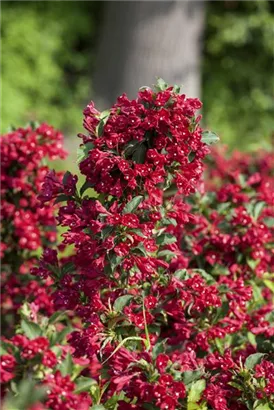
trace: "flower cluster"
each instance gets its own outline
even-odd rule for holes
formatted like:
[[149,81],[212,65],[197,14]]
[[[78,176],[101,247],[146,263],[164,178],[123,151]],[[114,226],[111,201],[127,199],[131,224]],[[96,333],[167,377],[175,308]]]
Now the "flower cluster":
[[40,252],[42,247],[52,244],[56,241],[56,225],[54,209],[51,203],[41,208],[37,196],[41,189],[43,181],[49,170],[45,160],[65,159],[66,153],[63,149],[63,135],[45,123],[34,127],[19,128],[1,136],[1,234],[2,238],[1,245],[2,269],[2,312],[5,316],[9,313],[16,312],[25,297],[32,294],[37,296],[35,303],[45,311],[52,313],[52,306],[47,290],[39,285],[37,281],[31,280],[28,275]]
[[[42,206],[50,206],[52,200],[61,204],[56,220],[63,229],[61,248],[68,245],[73,251],[66,261],[56,249],[46,245],[38,266],[33,267],[32,274],[45,281],[51,287],[55,313],[50,317],[43,317],[39,312],[34,314],[32,303],[20,309],[22,319],[16,336],[4,341],[4,390],[9,392],[6,400],[12,400],[11,380],[16,383],[31,373],[39,388],[46,386],[44,396],[29,405],[29,409],[74,410],[139,410],[143,409],[162,410],[271,410],[273,401],[273,351],[274,341],[272,304],[273,278],[270,270],[273,260],[271,245],[273,212],[269,185],[271,181],[270,159],[262,155],[257,162],[250,158],[248,165],[242,158],[240,174],[234,171],[236,157],[225,171],[217,153],[212,156],[208,180],[202,182],[203,160],[209,151],[208,146],[217,139],[214,133],[200,129],[197,111],[202,105],[198,100],[185,98],[177,87],[169,87],[160,79],[155,89],[142,88],[136,99],[131,101],[125,95],[121,96],[109,111],[98,112],[92,102],[84,111],[84,125],[88,135],[78,134],[83,139],[79,152],[79,169],[86,179],[80,187],[78,177],[67,172],[62,180],[53,172],[47,173],[38,197]],[[254,166],[263,169],[260,181],[250,168]],[[198,189],[203,192],[203,185],[214,192],[194,193]]]
[[124,94],[120,97],[111,109],[100,114],[94,107],[92,102],[84,111],[84,125],[89,135],[81,135],[84,143],[83,149],[89,150],[87,157],[80,161],[80,170],[97,192],[120,198],[127,195],[135,196],[137,194],[148,193],[151,205],[157,205],[161,203],[161,196],[168,186],[174,181],[180,193],[188,194],[194,191],[203,170],[201,160],[208,151],[205,144],[201,143],[201,129],[198,124],[200,117],[194,115],[201,106],[199,99],[191,99],[177,93],[176,87],[164,87],[156,93],[148,88],[141,89],[137,99],[130,101]]
[[[35,320],[30,321],[29,315],[26,315],[27,310],[31,311],[30,306],[25,304],[24,309],[25,313],[21,315],[21,333],[15,335],[9,339],[3,338],[2,343],[2,347],[6,353],[2,355],[0,364],[4,393],[8,382],[12,382],[20,386],[20,380],[25,380],[31,370],[32,376],[37,382],[35,389],[45,388],[41,391],[43,398],[46,392],[46,397],[44,404],[37,402],[35,396],[28,399],[31,405],[27,408],[33,410],[55,409],[58,410],[69,410],[74,409],[89,410],[92,400],[85,392],[81,392],[83,383],[91,387],[92,381],[82,377],[77,378],[78,374],[87,367],[86,364],[72,359],[71,352],[74,351],[63,344],[66,336],[69,332],[66,326],[58,323],[56,315],[51,316],[50,320],[40,315],[36,316]],[[74,373],[74,382],[72,379],[72,370]],[[24,400],[22,396],[20,399]]]
[[214,275],[227,275],[235,278],[240,277],[246,281],[255,277],[262,278],[266,272],[271,272],[274,263],[273,244],[274,213],[273,174],[274,154],[259,152],[255,158],[249,155],[238,154],[227,160],[220,161],[220,155],[217,150],[211,156],[212,167],[208,167],[209,178],[206,182],[207,189],[205,193],[192,196],[190,203],[192,210],[196,212],[195,221],[186,227],[187,234],[183,240],[182,246],[186,254],[190,256],[188,266],[197,265],[197,258],[200,257],[200,265]]

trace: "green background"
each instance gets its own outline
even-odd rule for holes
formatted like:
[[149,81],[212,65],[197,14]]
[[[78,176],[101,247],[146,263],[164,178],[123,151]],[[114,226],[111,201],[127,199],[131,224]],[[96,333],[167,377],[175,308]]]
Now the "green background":
[[[104,6],[104,2],[46,2],[9,2],[2,2],[2,132],[6,132],[9,126],[21,126],[30,120],[45,121],[61,129],[67,136],[71,137],[82,131],[82,110],[93,97],[92,86],[92,75],[96,57],[96,47]],[[269,146],[274,128],[274,101],[273,96],[274,72],[273,68],[274,54],[274,3],[269,1],[214,1],[206,3],[206,21],[204,37],[202,75],[203,125],[217,132],[221,138],[230,148],[253,149],[262,146]]]

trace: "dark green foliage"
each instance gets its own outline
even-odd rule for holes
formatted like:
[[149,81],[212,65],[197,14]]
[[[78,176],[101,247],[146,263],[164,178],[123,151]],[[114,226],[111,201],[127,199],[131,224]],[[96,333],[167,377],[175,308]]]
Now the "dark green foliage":
[[239,1],[209,2],[207,8],[206,27],[204,48],[203,71],[203,88],[204,118],[206,126],[215,129],[222,141],[228,143],[230,147],[245,149],[251,144],[258,147],[270,140],[274,127],[274,102],[273,98],[274,84],[274,48],[273,37],[274,15],[274,5],[272,1]]
[[23,124],[31,120],[45,121],[61,128],[64,133],[74,133],[81,128],[81,111],[91,94],[91,71],[94,60],[95,22],[96,11],[101,6],[96,2],[75,2],[50,1],[14,2],[2,2],[2,78],[3,82],[2,131],[6,131],[9,126],[15,124]]

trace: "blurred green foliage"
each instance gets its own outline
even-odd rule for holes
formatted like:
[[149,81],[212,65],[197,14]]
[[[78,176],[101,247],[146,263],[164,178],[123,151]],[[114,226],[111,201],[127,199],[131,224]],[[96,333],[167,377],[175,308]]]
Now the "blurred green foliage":
[[223,141],[231,147],[244,149],[261,146],[267,146],[267,142],[271,142],[271,134],[274,130],[274,3],[270,1],[215,1],[208,3],[207,10],[205,40],[204,44],[203,85],[204,120],[208,127],[217,131]]
[[91,92],[91,71],[94,58],[95,25],[96,11],[100,6],[95,2],[68,2],[56,1],[14,2],[2,2],[2,88],[2,130],[6,130],[9,125],[23,125],[30,120],[46,121],[60,128],[66,133],[75,133],[81,126],[82,119],[78,112],[89,100]]
[[[60,128],[66,135],[75,135],[81,128],[82,117],[78,114],[92,96],[92,70],[96,56],[96,40],[102,14],[102,2],[90,1],[29,1],[2,2],[2,132],[10,125],[23,125],[30,120],[46,121]],[[267,143],[274,128],[274,110],[273,87],[274,76],[273,63],[274,59],[273,50],[274,2],[262,0],[260,1],[213,1],[207,3],[206,27],[204,41],[203,78],[204,123],[209,129],[214,129],[229,146],[246,149],[254,143]]]

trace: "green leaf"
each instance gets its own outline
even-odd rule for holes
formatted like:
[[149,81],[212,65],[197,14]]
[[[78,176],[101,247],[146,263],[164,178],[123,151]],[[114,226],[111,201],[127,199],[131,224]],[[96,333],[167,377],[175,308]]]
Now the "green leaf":
[[[102,356],[104,350],[107,345],[112,343],[113,339],[113,337],[111,336],[107,336],[109,337],[106,337],[100,347],[100,355]],[[110,326],[111,328],[111,325]]]
[[187,385],[188,385],[197,380],[202,376],[202,371],[200,370],[196,370],[192,371],[185,371],[182,375],[184,384]]
[[273,322],[274,324],[274,310],[272,310],[272,311],[265,315],[265,320],[266,320],[272,324]]
[[117,408],[117,403],[120,401],[124,400],[126,397],[124,392],[122,391],[118,394],[113,395],[110,399],[108,399],[105,403],[105,405],[107,409],[112,409],[116,410]]
[[197,403],[201,398],[202,394],[205,389],[206,385],[206,381],[204,379],[200,379],[193,383],[190,388],[187,399],[188,403]]
[[265,336],[259,335],[257,336],[256,337],[257,349],[262,352],[265,353],[273,353],[274,349],[274,337],[271,337],[267,339],[266,340]]
[[67,318],[67,316],[65,312],[63,311],[56,311],[49,319],[49,324],[53,324],[57,322],[61,321]]
[[242,188],[244,188],[246,184],[246,176],[242,174],[239,174],[238,179],[239,179],[239,183]]
[[115,254],[112,254],[109,258],[111,270],[113,272],[116,268],[121,262],[123,260],[123,256],[119,256]]
[[77,161],[76,159],[77,164],[78,164],[88,157],[88,154],[90,150],[94,148],[94,144],[90,141],[80,146],[77,150]]
[[113,307],[116,312],[121,312],[123,309],[130,301],[133,297],[133,295],[124,295],[122,296],[121,296],[116,299],[114,304]]
[[4,355],[8,353],[8,349],[7,351],[1,343],[0,348],[0,355]]
[[226,301],[225,300],[219,308],[217,308],[216,314],[214,318],[214,323],[216,323],[221,319],[222,319],[227,316],[228,313],[230,309],[229,304],[230,303]]
[[102,405],[93,405],[91,408],[91,410],[105,410],[105,407]]
[[264,217],[264,222],[266,226],[270,228],[274,227],[274,217],[266,217],[265,219]]
[[143,200],[143,196],[135,196],[131,201],[127,203],[122,212],[124,214],[133,213],[138,207]]
[[97,128],[97,133],[98,137],[101,137],[103,135],[105,122],[103,121],[105,120],[101,120],[98,125]]
[[167,340],[168,339],[164,339],[161,341],[156,343],[153,348],[152,351],[152,358],[155,359],[156,359],[158,355],[165,352],[165,344]]
[[163,91],[167,89],[168,88],[168,84],[161,78],[157,78],[157,81],[155,87],[156,90]]
[[245,204],[245,208],[249,215],[252,215],[254,204],[255,203],[249,202]]
[[100,119],[102,119],[107,120],[110,115],[110,109],[109,109],[102,111],[100,115]]
[[176,237],[170,234],[164,233],[162,234],[156,238],[156,241],[157,245],[166,245],[171,244],[177,241]]
[[134,229],[131,229],[130,232],[132,232],[143,238],[147,238],[146,237],[141,230],[142,229],[137,229],[138,228]]
[[75,264],[71,261],[63,265],[61,269],[62,273],[62,274],[71,273],[75,271]]
[[246,263],[247,261],[248,266],[253,270],[255,269],[259,262],[259,260],[255,260],[247,258]]
[[100,115],[100,121],[97,127],[96,126],[96,130],[98,137],[101,137],[103,135],[104,129],[105,124],[106,124],[110,114],[110,110],[104,110]]
[[124,153],[126,157],[127,158],[133,155],[133,154],[139,145],[141,143],[137,140],[133,140],[131,141],[127,144],[125,149],[124,152]]
[[70,176],[72,175],[71,172],[67,171],[66,171],[63,177],[62,182],[64,184],[66,184],[67,181]]
[[67,355],[61,364],[60,363],[59,369],[62,375],[65,376],[72,373],[73,364],[72,357],[70,353],[67,354]]
[[256,365],[260,363],[262,359],[265,355],[264,353],[257,353],[249,355],[245,361],[245,363],[244,365],[246,369],[253,369],[255,366]]
[[70,326],[65,326],[61,331],[57,332],[56,331],[52,334],[50,336],[50,341],[51,346],[54,346],[63,342],[66,336],[72,331],[72,327]]
[[271,410],[271,409],[268,403],[262,404],[262,403],[260,404],[253,409],[255,410]]
[[203,402],[199,404],[190,402],[190,403],[187,404],[187,410],[208,410],[207,403],[203,401]]
[[37,387],[35,382],[31,380],[25,380],[21,381],[17,387],[18,389],[18,394],[14,397],[10,391],[7,396],[5,401],[3,404],[3,408],[6,410],[24,410],[29,409],[32,405],[41,400],[45,397],[46,393],[46,387],[42,386]]
[[209,131],[205,131],[202,133],[202,137],[201,141],[207,145],[211,145],[217,143],[219,141],[219,137],[213,132]]
[[92,385],[97,385],[96,379],[95,381],[94,379],[87,377],[82,376],[77,379],[76,386],[77,386],[75,390],[74,391],[75,394],[78,394],[85,391],[89,391]]
[[163,225],[170,225],[177,226],[177,221],[173,218],[165,218],[161,219],[162,226]]
[[[32,129],[33,130],[34,130],[40,126],[40,123],[37,121],[30,121],[29,124]],[[12,127],[12,130],[15,131],[16,129],[16,127]]]
[[158,410],[159,408],[160,407],[155,407],[157,406],[149,403],[144,403],[143,406],[144,409],[149,410]]
[[185,269],[179,269],[181,270],[177,270],[174,274],[175,277],[180,280],[185,280],[189,278],[189,275],[187,270]]
[[266,286],[274,293],[274,282],[270,280],[266,279],[263,281]]
[[256,338],[254,334],[250,332],[247,332],[247,337],[249,342],[254,346],[256,346]]
[[225,349],[224,347],[224,343],[223,339],[217,338],[215,338],[214,341],[215,344],[217,349],[222,356],[223,354]]
[[169,250],[163,250],[159,252],[158,253],[158,257],[164,257],[166,256],[175,257],[175,253]]
[[189,390],[187,401],[188,399],[188,403],[197,403],[201,398],[202,394],[205,389],[206,385],[206,381],[203,379],[202,379],[195,382],[191,385],[190,392]]
[[21,327],[25,335],[30,339],[34,339],[42,335],[42,331],[39,325],[33,322],[31,322],[25,319],[22,319],[21,322]]
[[103,228],[101,232],[101,237],[103,241],[110,235],[114,228],[112,227],[114,226],[108,226],[104,228]]
[[231,203],[229,202],[225,202],[218,204],[218,212],[220,213],[224,213],[231,207]]
[[[264,299],[262,295],[262,289],[258,286],[254,280],[250,281],[250,283],[252,285],[253,295],[253,300],[256,302],[260,303],[264,302]],[[248,261],[247,262],[249,265]]]
[[262,211],[265,206],[266,205],[264,201],[259,201],[261,202],[257,202],[254,206],[253,210],[252,215],[255,220],[257,220]]
[[80,189],[80,195],[82,196],[84,194],[87,189],[92,188],[94,187],[94,183],[89,182],[91,181],[86,181],[82,186]]
[[134,151],[132,156],[132,160],[137,163],[139,164],[143,164],[145,162],[145,158],[147,149],[145,145],[142,142],[140,145],[140,142]]
[[194,158],[195,160],[196,152],[195,151],[191,151],[188,156],[188,161],[189,163],[193,162]]
[[206,280],[207,283],[211,284],[216,282],[214,278],[204,270],[202,269],[195,269],[192,271],[196,272],[202,276],[202,278]]
[[243,385],[242,387],[240,384],[233,381],[231,382],[228,383],[228,384],[233,387],[241,391],[244,391]]
[[180,86],[176,84],[173,86],[173,90],[172,91],[178,94],[180,94],[181,86]]
[[56,204],[62,202],[67,201],[71,199],[71,197],[64,194],[61,194],[57,196],[54,202],[54,204]]
[[245,404],[248,410],[253,410],[253,400],[251,399],[247,399],[245,402]]
[[133,248],[130,249],[135,253],[136,253],[136,251],[145,256],[147,256],[147,252],[143,244],[139,244],[139,245]]

